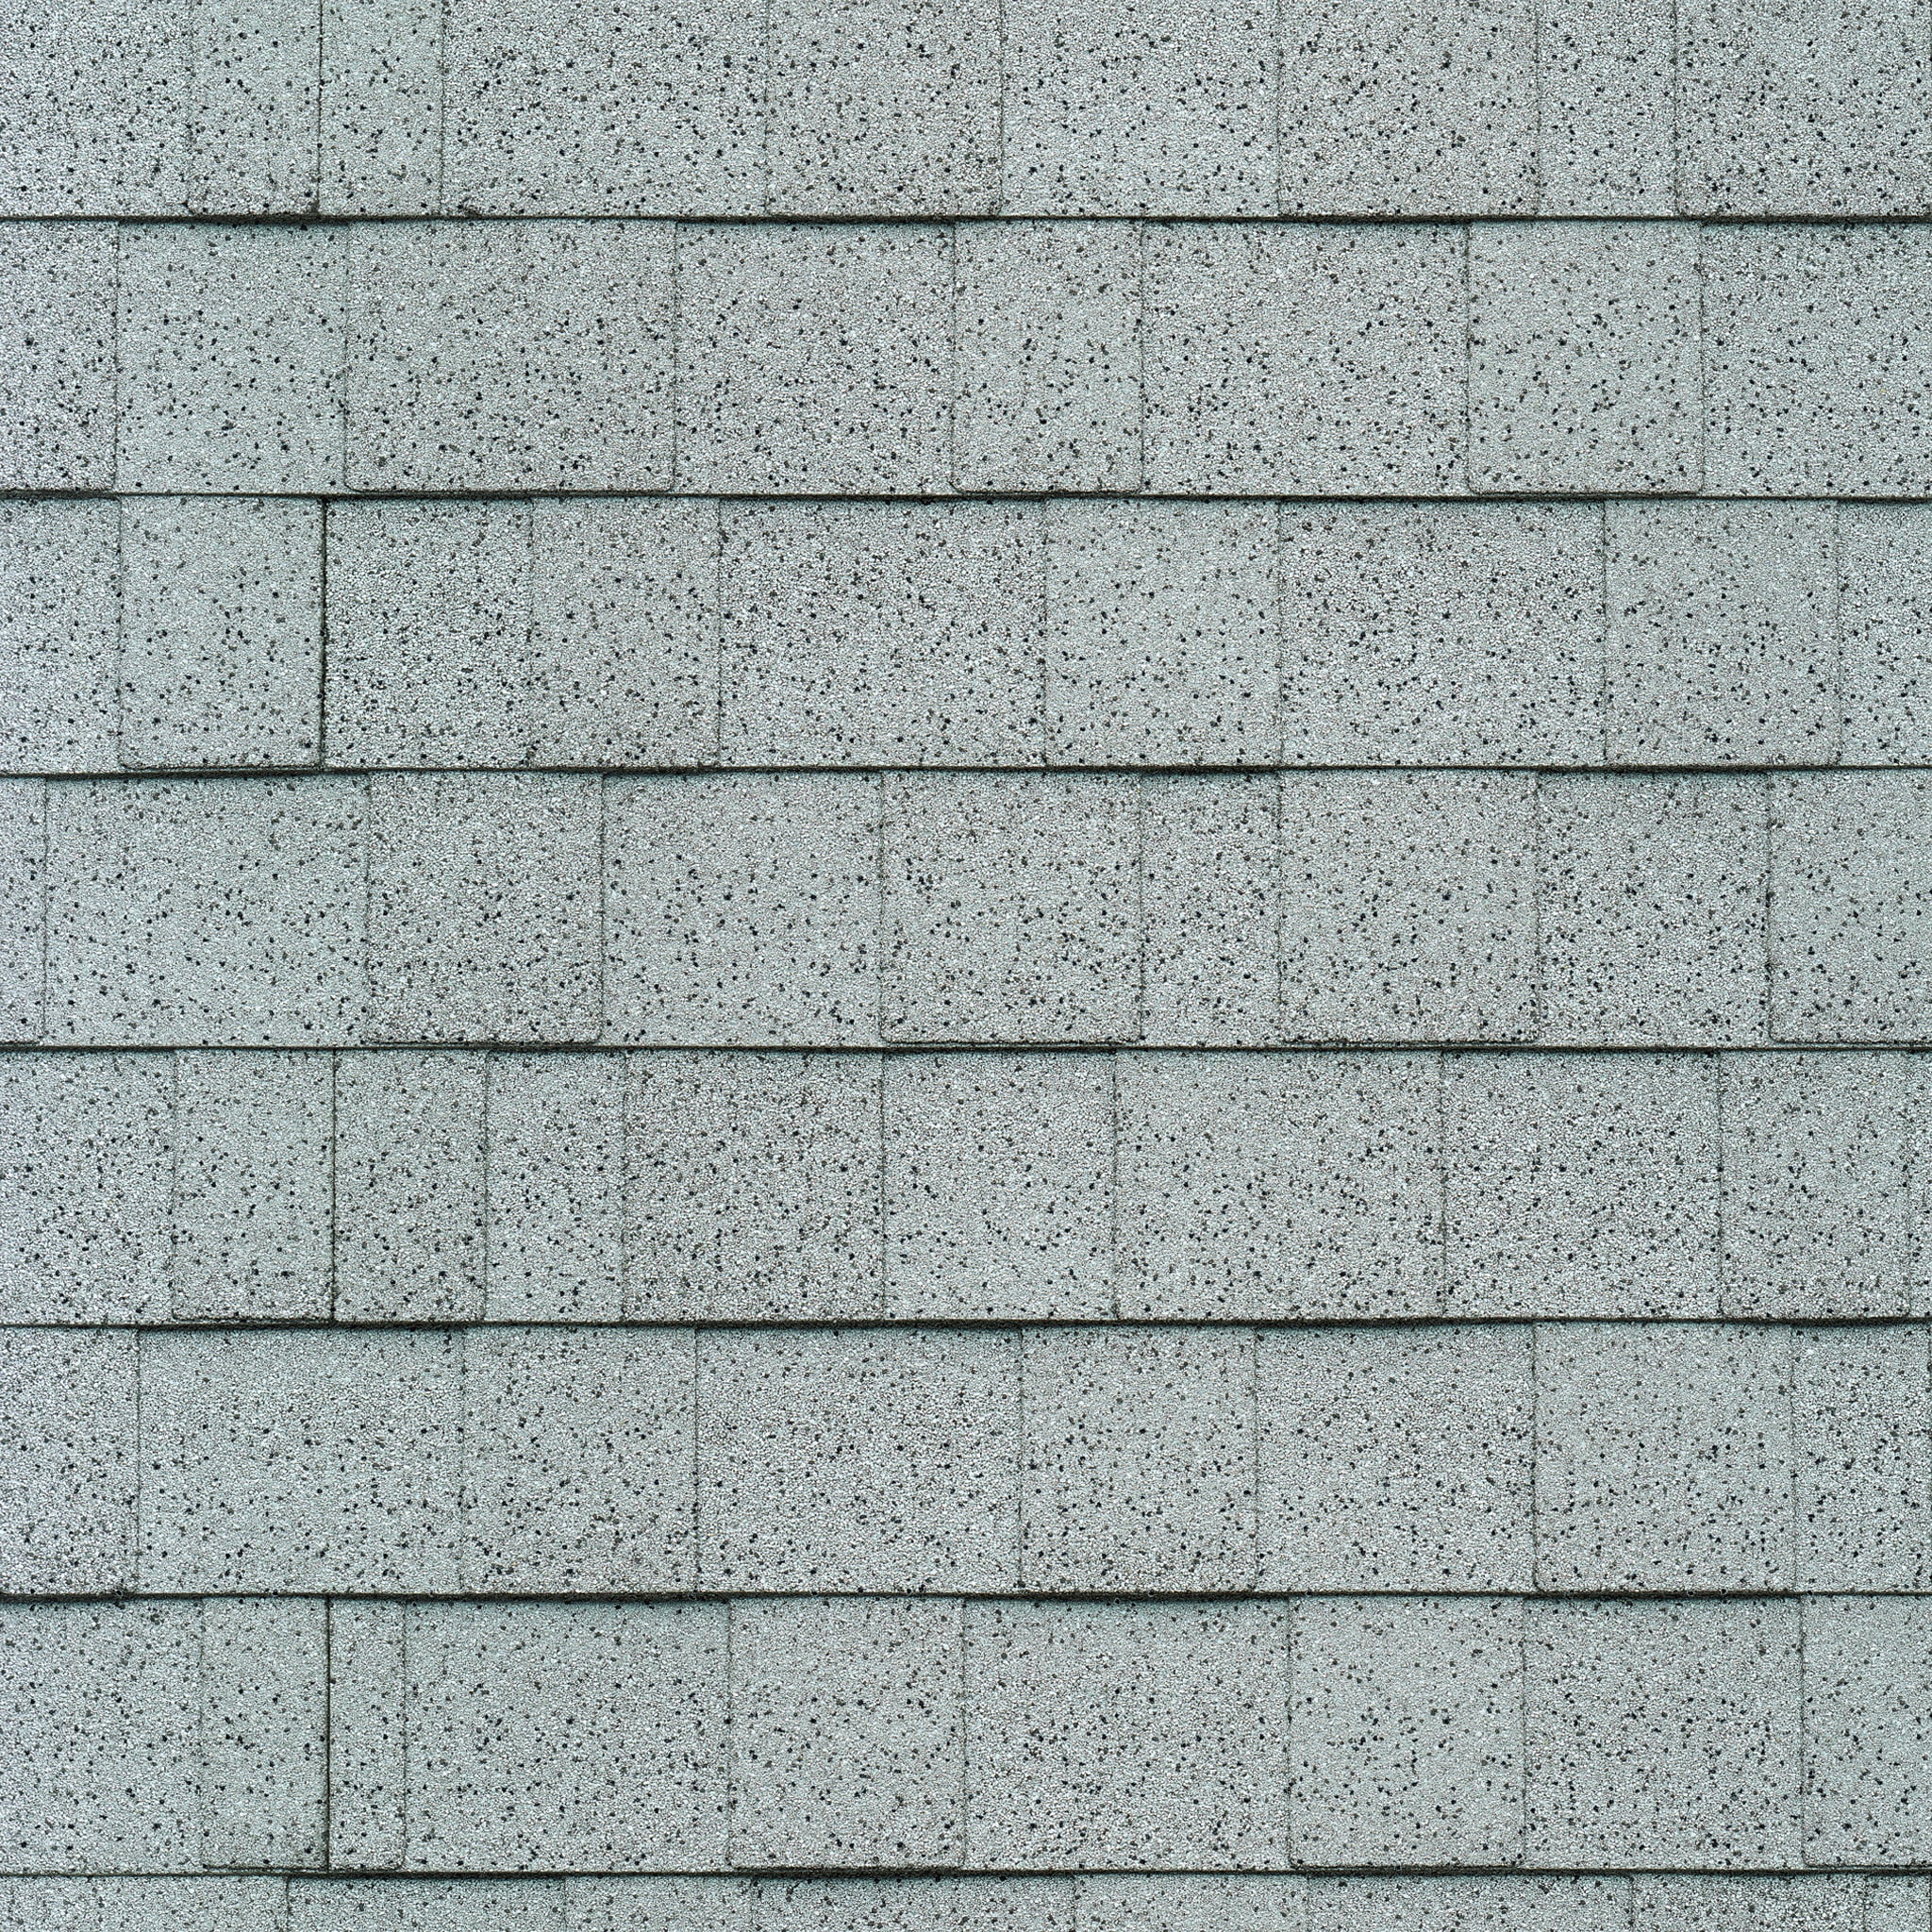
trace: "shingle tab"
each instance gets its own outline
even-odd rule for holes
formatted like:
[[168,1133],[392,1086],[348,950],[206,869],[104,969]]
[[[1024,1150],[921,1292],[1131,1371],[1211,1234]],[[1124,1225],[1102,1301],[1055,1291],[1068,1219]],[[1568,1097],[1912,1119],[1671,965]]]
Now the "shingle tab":
[[118,762],[118,508],[110,501],[42,499],[0,503],[0,771],[50,773],[112,770]]
[[321,11],[310,0],[195,0],[192,8],[192,84],[190,128],[189,201],[196,213],[242,216],[304,213],[314,209],[317,187]]
[[0,779],[0,1041],[29,1042],[42,1039],[46,1025],[50,855],[48,791],[42,781],[24,778]]
[[1542,0],[1538,17],[1539,213],[1548,216],[1664,215],[1675,212],[1676,77],[1674,0]]
[[0,342],[0,489],[101,490],[113,486],[116,391],[116,305],[124,255],[116,228],[106,223],[9,223],[0,227],[0,277],[9,291]]
[[808,1589],[868,1591],[1012,1590],[1017,1577],[1021,1387],[1018,1341],[1011,1332],[904,1329],[718,1330],[704,1336],[698,1360],[700,1577],[705,1588],[748,1591]]
[[441,181],[443,8],[438,0],[324,0],[318,174],[319,207],[326,214],[426,215],[436,211]]
[[1838,517],[1839,616],[1843,699],[1842,758],[1852,764],[1932,763],[1932,659],[1925,641],[1932,627],[1932,511],[1922,506],[1844,505]]

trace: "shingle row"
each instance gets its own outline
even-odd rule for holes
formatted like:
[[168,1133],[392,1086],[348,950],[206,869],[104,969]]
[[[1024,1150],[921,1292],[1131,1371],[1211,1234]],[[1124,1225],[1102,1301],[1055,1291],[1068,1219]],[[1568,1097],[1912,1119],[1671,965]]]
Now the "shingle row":
[[796,214],[1414,214],[1923,213],[1932,208],[1927,14],[1920,0],[1873,8],[1855,0],[1499,1],[1419,9],[1378,0],[1208,0],[1180,22],[1156,0],[1015,0],[999,9],[945,0],[912,10],[886,0],[782,0],[772,8],[606,1],[535,17],[504,0],[334,0],[328,5],[91,1],[53,16],[27,15],[0,104],[9,149],[0,211],[37,214],[373,212]]
[[1865,770],[1786,776],[1328,772],[1163,777],[978,774],[598,776],[519,774],[1,780],[0,1040],[103,1047],[596,1042],[663,1045],[1104,1042],[1187,1045],[1503,1042],[1596,1047],[1919,1042],[1932,1038],[1932,982],[1922,969],[1932,924],[1932,777]]
[[1436,1867],[1781,1871],[1813,1863],[1909,1868],[1932,1857],[1923,1783],[1932,1666],[1932,1600],[1905,1598],[1560,1602],[1482,1596],[1146,1604],[796,1598],[719,1604],[76,1603],[0,1607],[10,1751],[0,1766],[0,1861],[15,1872],[188,1872],[221,1867],[462,1873],[972,1868],[997,1871]]
[[1907,496],[1932,494],[1932,329],[1920,296],[1932,267],[1932,230],[1922,225],[1699,226],[1690,223],[1280,224],[675,225],[664,222],[544,221],[318,225],[0,225],[0,273],[17,297],[0,327],[0,489],[242,492],[566,490],[898,496],[992,491],[1350,496],[1574,493]]
[[815,1053],[476,1054],[409,1050],[341,1056],[290,1052],[0,1055],[0,1322],[67,1324],[224,1321],[815,1322],[849,1320],[1880,1319],[1932,1314],[1927,1076],[1921,1057],[1892,1053],[1643,1055]]
[[526,1327],[182,1332],[0,1328],[0,1385],[8,1393],[0,1527],[0,1591],[508,1593],[872,1592],[1531,1591],[1569,1594],[1932,1590],[1932,1389],[1923,1324],[1819,1328],[1655,1323],[1285,1328],[1146,1326],[744,1329]]
[[1926,1881],[1920,1877],[1843,1875],[1740,1876],[1674,1874],[1619,1877],[1413,1876],[1311,1877],[1148,1874],[1100,1877],[748,1879],[638,1877],[500,1880],[180,1878],[0,1881],[0,1924],[35,1932],[121,1932],[136,1923],[146,1932],[1927,1932]]
[[749,504],[628,498],[319,503],[299,499],[135,498],[0,503],[0,767],[37,773],[270,766],[412,767],[1803,766],[1932,763],[1932,508],[1906,506],[1678,502],[1274,505],[1123,501]]

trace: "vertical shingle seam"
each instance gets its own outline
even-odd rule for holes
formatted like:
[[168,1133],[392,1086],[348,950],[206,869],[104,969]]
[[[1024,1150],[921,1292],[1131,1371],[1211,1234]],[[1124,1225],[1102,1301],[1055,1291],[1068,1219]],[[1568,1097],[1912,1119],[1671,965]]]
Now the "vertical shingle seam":
[[449,30],[449,0],[438,0],[437,24],[436,173],[429,200],[429,211],[432,216],[449,212],[447,175],[449,69],[450,65]]

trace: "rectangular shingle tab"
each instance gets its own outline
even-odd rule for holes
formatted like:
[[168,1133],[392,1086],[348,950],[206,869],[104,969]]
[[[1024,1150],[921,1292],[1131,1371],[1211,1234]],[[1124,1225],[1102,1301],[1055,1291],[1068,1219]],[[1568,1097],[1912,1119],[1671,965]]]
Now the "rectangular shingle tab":
[[1641,1874],[1631,1880],[1634,1932],[1872,1932],[1873,1923],[1865,1914],[1864,1879],[1853,1874],[1814,1874],[1766,1876],[1726,1876],[1705,1874]]
[[967,1611],[968,1861],[1006,1869],[1062,1869],[1069,1865],[1237,1870],[1286,1862],[1289,1674],[1286,1613],[1274,1604],[1008,1603],[970,1606]]
[[731,505],[724,508],[722,547],[722,747],[726,763],[845,766],[1031,765],[1041,763],[1043,623],[1042,520],[1038,507],[982,503],[897,505],[811,502]]
[[690,1588],[693,1577],[693,1347],[691,1331],[503,1326],[472,1331],[463,1341],[464,1583],[480,1591],[525,1594],[657,1593]]
[[735,225],[681,228],[678,238],[678,488],[718,493],[945,494],[951,487],[948,416],[953,388],[951,232],[941,225]]
[[443,7],[436,0],[324,0],[318,174],[320,208],[326,214],[426,215],[437,211],[441,181]]
[[1109,7],[1095,0],[1018,0],[1004,14],[1004,210],[1010,215],[1251,215],[1275,212],[1277,55],[1274,12],[1248,0],[1211,0],[1182,17],[1154,0]]
[[1523,1591],[1531,1579],[1532,1360],[1529,1330],[1502,1325],[1275,1330],[1261,1335],[1258,1353],[1260,1553],[1263,1588],[1287,1591]]
[[343,383],[350,237],[333,227],[243,224],[131,226],[121,242],[119,437],[116,482],[125,491],[306,492],[337,490],[343,484]]
[[1351,765],[1592,765],[1604,758],[1602,692],[1605,638],[1601,508],[1592,504],[1374,504],[1287,507],[1282,515],[1282,706],[1288,763]]
[[1631,1881],[1623,1877],[1445,1875],[1407,1877],[1347,1877],[1308,1881],[1308,1932],[1630,1932]]
[[1266,765],[1279,750],[1275,512],[1267,505],[1127,503],[1102,500],[1049,505],[1046,513],[1046,746],[1050,764],[1084,766]]
[[1008,1331],[902,1329],[717,1330],[702,1338],[698,1364],[700,1577],[705,1588],[744,1591],[808,1588],[847,1591],[1008,1591],[1017,1577],[1021,1389],[1018,1339]]
[[353,311],[348,325],[347,483],[362,490],[662,490],[670,483],[674,240],[668,223],[538,222],[363,224],[351,230]]
[[1106,1319],[1113,1312],[1114,1123],[1112,1065],[1104,1056],[952,1053],[891,1057],[884,1065],[882,1100],[886,1308],[894,1319]]
[[1698,231],[1693,227],[1652,223],[1546,222],[1477,225],[1470,231],[1469,480],[1474,491],[1511,492],[1686,491],[1699,489],[1704,474],[1699,330]]
[[869,776],[741,774],[716,777],[650,777],[612,781],[605,791],[606,1038],[627,1042],[675,1045],[847,1045],[877,1041],[880,781]]
[[1243,1591],[1256,1583],[1255,1337],[1245,1327],[1124,1327],[1032,1328],[1022,1340],[1025,1439],[1022,1503],[1022,1584],[1044,1591]]
[[119,520],[117,506],[108,501],[41,499],[0,503],[0,770],[47,773],[112,770],[118,761]]
[[1669,215],[1675,211],[1676,95],[1674,0],[1542,0],[1538,21],[1539,213],[1549,216]]
[[42,1040],[46,1023],[50,855],[48,790],[42,781],[24,778],[0,779],[0,1041],[9,1043]]
[[1290,215],[1494,215],[1533,213],[1537,195],[1537,8],[1532,0],[1484,0],[1447,8],[1415,8],[1396,0],[1292,0],[1283,8],[1282,211]]
[[326,1319],[330,1311],[333,1191],[334,1070],[330,1054],[214,1051],[177,1055],[172,1303],[177,1320]]
[[301,1592],[451,1590],[457,1583],[460,1472],[460,1339],[442,1332],[299,1330],[151,1334],[143,1338],[142,1372],[145,1476],[142,1491],[142,1583],[146,1590]]
[[1293,1613],[1292,1842],[1295,1860],[1307,1866],[1508,1865],[1522,1855],[1524,1779],[1522,1603],[1512,1598],[1316,1597],[1297,1604]]
[[102,490],[114,481],[117,291],[121,281],[121,242],[114,225],[107,223],[10,223],[0,225],[0,279],[10,291],[0,333],[0,488],[10,490]]
[[1637,1865],[1717,1870],[1791,1867],[1800,1863],[1799,1607],[1794,1601],[1538,1602],[1525,1609],[1528,1863],[1594,1870]]
[[347,1043],[359,1033],[364,1001],[364,787],[358,778],[332,777],[74,780],[49,789],[48,1039],[65,1044],[142,1045],[324,1046]]
[[190,134],[189,201],[196,213],[223,216],[297,214],[313,210],[317,192],[321,9],[310,0],[196,0],[192,9],[192,86]]
[[1463,231],[1447,225],[1182,224],[1149,229],[1146,242],[1144,379],[1147,488],[1166,494],[1460,494],[1466,332]]
[[845,1599],[808,1597],[738,1602],[731,1608],[733,1791],[732,1861],[741,1867],[915,1868],[953,1864],[961,1857],[964,1790],[961,1607],[956,1602],[898,1598]]
[[1271,1055],[1150,1054],[1123,1057],[1119,1081],[1118,1277],[1121,1313],[1127,1318],[1315,1319],[1434,1314],[1441,1293],[1439,1069],[1432,1055]]
[[715,1321],[855,1319],[883,1313],[880,1058],[876,1055],[659,1052],[634,1056],[627,1106],[625,1205],[626,1314],[634,1318]]
[[1843,505],[1838,514],[1839,617],[1843,700],[1842,758],[1853,765],[1932,763],[1932,653],[1926,642],[1932,631],[1932,508],[1914,505]]
[[566,1885],[555,1879],[398,1881],[334,1878],[292,1880],[288,1889],[289,1932],[566,1932]]
[[1539,1585],[1567,1594],[1645,1592],[1765,1592],[1790,1589],[1793,1577],[1792,1336],[1787,1328],[1710,1324],[1541,1324],[1536,1338],[1536,1533]]
[[128,1331],[106,1329],[71,1333],[42,1328],[0,1328],[0,1591],[16,1595],[117,1591],[131,1580],[135,1541],[134,1506],[139,1457],[136,1337]]

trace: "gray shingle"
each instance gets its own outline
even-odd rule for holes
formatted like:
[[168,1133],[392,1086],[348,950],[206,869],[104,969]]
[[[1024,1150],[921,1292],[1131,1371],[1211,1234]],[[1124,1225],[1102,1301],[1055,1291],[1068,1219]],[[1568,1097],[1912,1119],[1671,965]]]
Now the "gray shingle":
[[1280,1591],[1522,1591],[1530,1588],[1533,1413],[1530,1331],[1515,1326],[1283,1329],[1261,1335],[1258,1348],[1260,1553],[1262,1588]]
[[1628,1878],[1439,1875],[1420,1877],[1350,1877],[1308,1881],[1308,1932],[1629,1932],[1631,1902]]
[[116,307],[121,254],[116,228],[106,223],[13,223],[0,229],[0,278],[10,293],[0,325],[0,489],[103,490],[113,485],[116,390]]
[[1549,216],[1669,215],[1675,211],[1674,169],[1676,127],[1674,0],[1542,0],[1538,21],[1539,213]]
[[1932,1922],[1932,1907],[1928,1907],[1928,1881],[1923,1877],[1868,1876],[1864,1881],[1865,1932],[1923,1932]]
[[172,1312],[177,1320],[322,1319],[330,1315],[334,1072],[330,1054],[218,1052],[181,1053],[175,1062],[176,1102],[172,1261]]
[[296,1879],[288,1886],[289,1932],[565,1932],[565,1884],[560,1880],[443,1880],[398,1882],[380,1879]]
[[0,1590],[11,1595],[115,1592],[131,1581],[135,1541],[134,1504],[138,1477],[136,1337],[124,1329],[66,1333],[52,1329],[0,1328]]
[[455,0],[448,9],[443,150],[445,208],[474,213],[757,214],[762,201],[763,144],[759,137],[765,81],[759,18],[729,0],[607,0],[535,13],[516,0]]
[[[839,1879],[761,1883],[751,1886],[751,1926],[757,1932],[1074,1932],[1075,1880],[1068,1877],[1008,1877],[949,1878]],[[741,1923],[706,1920],[691,1931],[740,1932]],[[658,1922],[645,1920],[638,1932],[661,1932]],[[674,1932],[687,1932],[681,1921]]]
[[252,1870],[322,1867],[325,1860],[327,1684],[326,1606],[320,1601],[258,1598],[214,1598],[200,1606],[202,1627],[201,1712],[202,1769],[201,1861],[208,1867]]
[[1609,761],[1636,765],[1810,765],[1834,761],[1840,738],[1835,507],[1828,504],[1627,503],[1607,506],[1607,723]]
[[1699,489],[1703,475],[1697,229],[1645,223],[1545,222],[1479,225],[1470,232],[1469,479],[1474,491],[1514,492],[1682,491]]
[[1444,9],[1412,8],[1399,0],[1292,0],[1283,8],[1282,209],[1288,215],[1382,215],[1531,214],[1537,192],[1537,10],[1531,0],[1486,0]]
[[456,1604],[414,1606],[406,1610],[409,1707],[407,1864],[428,1871],[715,1869],[725,1861],[727,1687],[724,1607],[708,1604]]
[[0,1924],[10,1932],[112,1932],[137,1924],[145,1932],[287,1932],[285,1882],[280,1878],[168,1876],[133,1878],[0,1879]]
[[1690,0],[1679,25],[1679,191],[1685,213],[1756,216],[1774,214],[1922,215],[1932,201],[1932,176],[1922,137],[1932,104],[1932,56],[1927,10],[1920,0],[1876,8],[1854,0]]
[[482,1313],[485,1290],[485,1058],[475,1053],[403,1052],[344,1054],[337,1063],[335,1315],[342,1321],[466,1321]]
[[1016,1584],[1021,1392],[1018,1340],[1011,1332],[908,1329],[719,1330],[702,1337],[698,1361],[700,1578],[705,1589],[736,1591],[1008,1591]]
[[1843,700],[1843,759],[1854,764],[1932,763],[1932,655],[1926,641],[1932,631],[1932,515],[1921,506],[1845,505],[1838,510],[1839,608]]
[[891,1057],[884,1063],[883,1096],[886,1311],[895,1319],[1105,1319],[1113,1313],[1114,1140],[1112,1062],[1107,1056],[974,1054]]
[[202,1739],[200,1727],[201,1606],[180,1602],[0,1606],[0,1657],[6,1661],[0,1698],[9,1746],[0,1762],[0,1859],[13,1872],[113,1873],[137,1865],[153,1874],[200,1869]]
[[1924,1865],[1932,1854],[1932,1601],[1914,1597],[1840,1597],[1808,1598],[1804,1607],[1806,1811],[1805,1859],[1812,1864]]
[[1638,1875],[1632,1880],[1635,1932],[1865,1932],[1864,1879],[1852,1874],[1746,1877],[1674,1874]]
[[944,494],[950,486],[948,411],[953,387],[951,235],[942,225],[770,225],[685,226],[678,236],[678,488],[722,493]]
[[1841,1053],[1726,1056],[1723,1093],[1726,1313],[1799,1319],[1911,1313],[1916,1234],[1910,1173],[1920,1071],[1901,1055]]
[[626,1130],[626,1313],[634,1318],[711,1321],[852,1319],[883,1313],[880,1059],[873,1055],[670,1052],[634,1055]]
[[1279,1002],[1280,862],[1278,830],[1280,789],[1273,774],[1148,777],[1140,786],[1141,958],[1141,1037],[1150,1045],[1255,1045],[1272,1043],[1280,1037]]
[[1041,760],[1042,523],[1038,507],[986,504],[814,504],[730,505],[723,511],[722,740],[725,760],[742,764],[859,765],[1037,765]]
[[1539,1602],[1525,1606],[1528,1863],[1591,1869],[1624,1866],[1724,1869],[1794,1866],[1800,1861],[1799,1607],[1795,1602]]
[[192,92],[191,97],[189,201],[197,213],[226,215],[291,214],[313,209],[317,188],[321,11],[310,0],[196,0],[192,9]]
[[357,490],[662,490],[670,483],[672,420],[673,240],[666,223],[538,222],[364,224],[350,232],[354,244],[346,437],[348,483]]
[[1708,1056],[1537,1054],[1446,1057],[1443,1066],[1447,1308],[1466,1316],[1692,1316],[1716,1314],[1720,1307],[1719,1065]]
[[1509,1865],[1522,1856],[1524,1779],[1522,1603],[1512,1598],[1342,1597],[1299,1601],[1293,1609],[1292,1842],[1296,1862],[1311,1866]]
[[602,1022],[601,781],[592,775],[395,773],[371,777],[369,816],[369,962],[371,999],[365,1037],[375,1041],[550,1042],[595,1040]]
[[1119,1069],[1119,1288],[1121,1314],[1130,1318],[1265,1319],[1434,1314],[1441,1303],[1441,1273],[1438,1069],[1431,1055],[1168,1055],[1124,1056]]
[[999,17],[962,0],[780,0],[769,10],[766,115],[767,207],[774,214],[830,217],[993,213],[999,194]]
[[43,499],[0,503],[0,770],[28,772],[111,770],[118,760],[118,508],[108,501]]
[[1820,1042],[1909,1041],[1932,1039],[1932,979],[1925,972],[1932,897],[1927,891],[1927,831],[1932,825],[1932,780],[1921,773],[1810,774],[1773,781],[1771,868],[1773,920],[1771,934],[1772,1035],[1774,1039]]
[[1759,1592],[1790,1590],[1793,1580],[1792,1335],[1783,1327],[1698,1324],[1586,1324],[1539,1325],[1536,1345],[1536,1541],[1539,1587],[1569,1594],[1641,1591]]
[[1256,1584],[1255,1338],[1246,1328],[1080,1327],[1029,1329],[1023,1338],[1024,1450],[1022,1506],[1022,1585],[1040,1591],[1244,1591]]
[[1932,1576],[1932,1386],[1925,1328],[1914,1324],[1802,1329],[1794,1340],[1793,1427],[1795,1460],[1796,1585],[1799,1590],[1895,1591],[1921,1590]]
[[423,215],[436,212],[441,182],[443,9],[438,0],[324,0],[319,141],[319,200],[322,212]]
[[568,1932],[751,1932],[753,1901],[758,1890],[754,1882],[731,1877],[657,1877],[572,1878],[565,1886]]
[[465,1493],[463,1578],[464,1586],[491,1594],[658,1593],[689,1589],[693,1581],[693,1344],[690,1330],[510,1327],[474,1330],[463,1341]]
[[1048,761],[1058,765],[1266,765],[1275,761],[1280,741],[1275,515],[1271,505],[1091,502],[1049,505],[1046,511],[1046,739]]
[[530,741],[519,727],[527,701],[518,666],[528,664],[530,622],[530,511],[522,502],[455,502],[331,503],[327,510],[327,610],[326,736],[329,762],[340,765],[515,765],[526,758]]
[[186,205],[192,10],[152,0],[130,6],[124,0],[86,0],[60,11],[23,8],[10,19],[9,58],[0,73],[0,123],[10,134],[0,168],[0,214],[35,216],[179,213]]
[[1082,1932],[1305,1932],[1306,1882],[1297,1876],[1244,1874],[1146,1874],[1091,1876],[1077,1880],[1074,1925]]
[[1181,1867],[1195,1870],[1235,1870],[1285,1863],[1287,1844],[1288,1682],[1287,1615],[1280,1606],[1239,1602],[1211,1605],[1106,1603],[974,1604],[966,1610],[968,1861],[1002,1869]]
[[59,1043],[317,1046],[349,1043],[359,1030],[363,1005],[364,788],[357,778],[331,777],[80,781],[52,786],[49,794],[48,1038]]
[[1124,777],[974,774],[889,778],[884,832],[885,888],[880,947],[884,966],[883,1031],[890,1041],[1100,1041],[1132,1038],[1138,1024],[1136,789]]
[[8,1043],[39,1041],[46,1028],[50,884],[49,795],[47,787],[39,779],[0,778],[0,1040]]
[[1171,493],[1341,494],[1457,493],[1461,488],[1466,335],[1462,230],[1445,225],[1177,225],[1149,230],[1146,242],[1145,413],[1147,487]]
[[168,1308],[175,1070],[169,1055],[0,1055],[0,1312],[8,1322],[92,1324],[165,1319]]
[[1272,214],[1275,208],[1276,46],[1274,15],[1248,0],[1214,0],[1182,19],[1152,0],[1108,7],[1095,0],[1018,0],[1004,15],[1004,210],[1012,215]]
[[953,405],[954,480],[961,490],[1132,491],[1141,483],[1141,239],[1135,225],[1112,222],[1008,221],[958,226],[954,240],[958,358]]
[[461,1340],[445,1333],[308,1330],[150,1334],[142,1339],[142,1391],[144,1474],[141,1494],[142,1586],[152,1591],[255,1591],[284,1592],[449,1591],[458,1585]]
[[124,503],[121,513],[121,761],[129,767],[292,766],[313,763],[319,756],[322,628],[322,512],[317,504],[259,498],[230,501],[175,498]]
[[490,1320],[617,1320],[625,1311],[625,1263],[623,1235],[626,1069],[622,1056],[547,1053],[494,1056],[489,1067],[486,1105],[486,1314]]
[[1539,783],[1541,1012],[1542,1039],[1551,1044],[1713,1046],[1757,1044],[1766,1037],[1766,791],[1763,781],[1750,776],[1543,777]]
[[1367,774],[1285,774],[1281,781],[1283,1031],[1293,1040],[1344,1041],[1507,1041],[1533,1038],[1536,1032],[1534,835],[1536,789],[1531,777],[1490,773]]
[[731,1608],[732,1861],[741,1867],[915,1868],[956,1863],[961,1856],[964,1791],[961,1606],[955,1601],[806,1598],[736,1602]]
[[1282,706],[1288,763],[1381,765],[1595,764],[1603,758],[1602,684],[1604,647],[1601,510],[1581,504],[1377,504],[1290,507],[1282,517]]
[[1918,325],[1920,296],[1932,267],[1932,232],[1919,225],[1714,225],[1703,231],[1707,489],[1729,495],[1921,495],[1932,488],[1932,342]]
[[338,1868],[380,1870],[399,1868],[406,1860],[407,1738],[406,1605],[337,1600],[329,1606],[329,1861]]
[[606,1038],[635,1043],[746,1045],[841,1045],[877,1040],[880,782],[866,776],[741,774],[728,776],[623,779],[607,785],[605,811]]
[[118,487],[125,491],[309,492],[341,488],[343,381],[350,237],[333,228],[243,224],[134,226],[122,235]]

